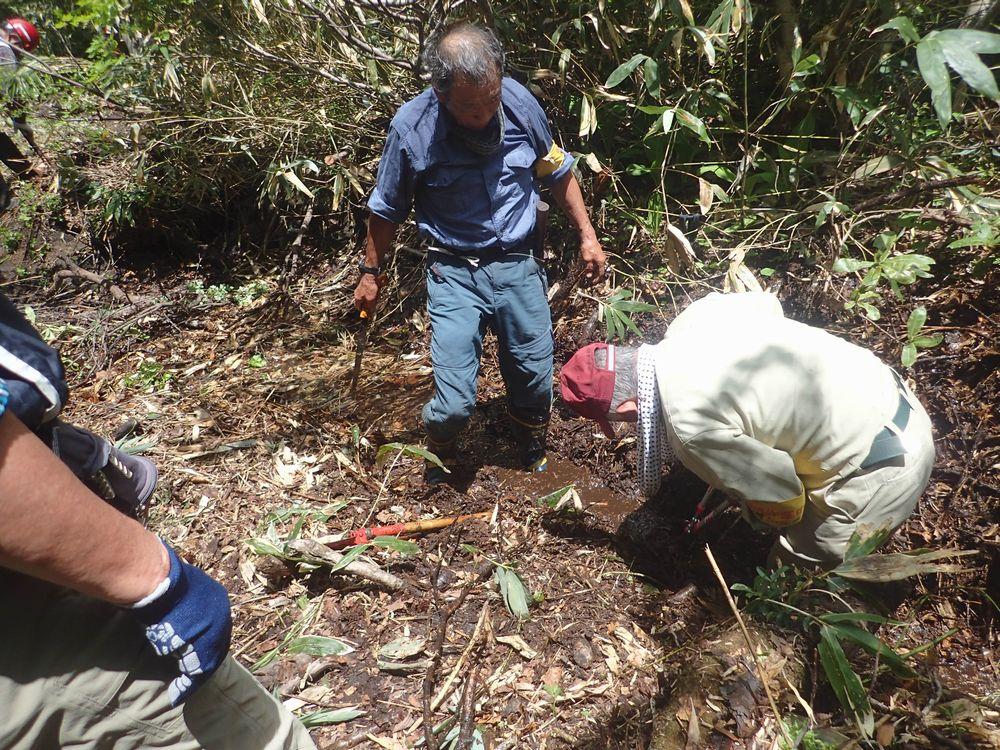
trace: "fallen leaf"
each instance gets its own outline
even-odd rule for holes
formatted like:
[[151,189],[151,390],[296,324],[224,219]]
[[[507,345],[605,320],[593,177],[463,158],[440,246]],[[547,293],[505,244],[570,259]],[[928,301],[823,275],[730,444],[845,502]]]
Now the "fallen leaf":
[[538,652],[531,648],[524,640],[521,636],[515,635],[511,636],[500,636],[496,637],[496,641],[512,647],[522,657],[530,661],[538,656]]

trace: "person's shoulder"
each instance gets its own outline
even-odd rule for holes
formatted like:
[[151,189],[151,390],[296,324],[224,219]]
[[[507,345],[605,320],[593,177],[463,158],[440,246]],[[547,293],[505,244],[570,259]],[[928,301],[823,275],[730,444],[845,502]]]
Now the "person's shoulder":
[[427,88],[422,92],[406,102],[398,109],[391,122],[390,127],[395,130],[400,136],[406,138],[413,132],[427,130],[432,133],[438,114],[438,104],[432,88]]

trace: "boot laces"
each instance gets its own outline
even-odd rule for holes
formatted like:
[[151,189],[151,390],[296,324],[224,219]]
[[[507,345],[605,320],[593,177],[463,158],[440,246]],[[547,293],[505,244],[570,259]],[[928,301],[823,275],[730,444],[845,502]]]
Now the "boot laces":
[[102,470],[99,470],[90,478],[98,494],[105,500],[111,500],[115,498],[115,493],[109,481]]
[[124,476],[126,480],[131,480],[133,477],[133,472],[113,453],[111,453],[108,458],[108,463],[110,464]]

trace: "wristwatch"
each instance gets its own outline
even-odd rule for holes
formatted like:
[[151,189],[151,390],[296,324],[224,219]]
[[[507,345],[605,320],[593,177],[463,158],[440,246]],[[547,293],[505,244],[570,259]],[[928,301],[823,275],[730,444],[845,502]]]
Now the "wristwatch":
[[380,266],[366,266],[363,260],[359,262],[358,267],[362,275],[367,274],[373,275],[377,277],[381,275],[381,270]]

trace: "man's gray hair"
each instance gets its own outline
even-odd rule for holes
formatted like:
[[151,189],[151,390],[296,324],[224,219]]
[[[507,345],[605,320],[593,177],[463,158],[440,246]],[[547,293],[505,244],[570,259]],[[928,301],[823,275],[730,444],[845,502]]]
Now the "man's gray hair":
[[498,38],[493,32],[465,20],[448,24],[436,31],[429,39],[421,57],[421,66],[429,74],[431,86],[437,91],[445,95],[457,79],[463,79],[477,85],[482,85],[502,76],[504,67],[504,54]]

